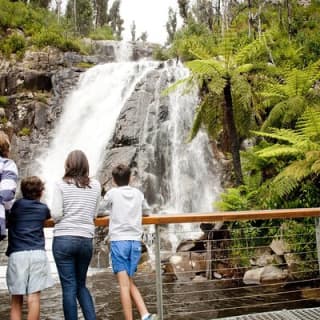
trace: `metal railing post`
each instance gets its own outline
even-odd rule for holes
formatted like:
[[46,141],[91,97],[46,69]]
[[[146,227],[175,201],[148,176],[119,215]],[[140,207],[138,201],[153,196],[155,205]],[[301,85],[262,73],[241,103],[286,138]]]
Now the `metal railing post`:
[[315,220],[316,235],[316,239],[317,253],[318,262],[319,274],[320,272],[320,218],[318,217],[316,217]]
[[161,264],[160,243],[160,236],[159,225],[156,224],[155,227],[156,242],[155,243],[155,252],[156,272],[156,283],[157,303],[157,313],[160,320],[163,320],[163,304],[162,283],[162,275]]

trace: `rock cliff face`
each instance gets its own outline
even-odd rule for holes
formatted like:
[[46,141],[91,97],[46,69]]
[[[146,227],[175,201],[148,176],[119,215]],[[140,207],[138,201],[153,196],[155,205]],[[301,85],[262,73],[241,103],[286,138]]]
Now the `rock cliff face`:
[[[116,61],[119,44],[113,41],[90,41],[94,55],[86,56],[70,52],[63,53],[55,49],[49,48],[42,51],[28,51],[22,60],[18,61],[13,58],[9,61],[0,58],[0,128],[8,133],[11,138],[12,144],[11,156],[18,165],[21,177],[31,174],[36,174],[34,161],[45,146],[49,143],[51,131],[61,112],[64,99],[77,83],[80,74],[89,67],[101,63]],[[141,46],[141,44],[131,44],[131,59],[150,56],[152,52],[152,46]]]
[[[169,139],[165,136],[169,133],[164,126],[168,117],[168,97],[158,95],[169,85],[170,81],[161,64],[157,69],[152,71],[147,74],[141,82],[137,84],[134,91],[123,108],[118,119],[113,137],[107,147],[107,152],[108,156],[105,160],[101,170],[100,177],[108,189],[111,183],[111,172],[113,164],[118,163],[126,163],[135,169],[133,170],[136,176],[135,183],[141,185],[150,204],[161,203],[161,199],[156,198],[161,194],[165,193],[164,188],[168,183],[167,178],[168,170],[166,161],[161,161],[162,154],[168,156],[168,144]],[[151,148],[152,139],[155,142]]]

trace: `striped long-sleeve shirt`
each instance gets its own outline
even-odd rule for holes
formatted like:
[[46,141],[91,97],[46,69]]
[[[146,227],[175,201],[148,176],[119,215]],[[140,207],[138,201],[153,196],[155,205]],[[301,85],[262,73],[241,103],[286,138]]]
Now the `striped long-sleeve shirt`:
[[13,160],[5,158],[0,157],[0,240],[6,235],[5,222],[5,210],[10,209],[13,203],[15,195],[17,183],[18,176],[18,172],[17,167]]
[[61,180],[60,182],[56,183],[53,196],[53,202],[51,208],[51,215],[55,222],[54,232],[54,236],[80,236],[90,238],[94,237],[94,219],[97,215],[101,192],[101,187],[99,182],[91,178],[90,187],[80,188],[73,184],[69,184]]

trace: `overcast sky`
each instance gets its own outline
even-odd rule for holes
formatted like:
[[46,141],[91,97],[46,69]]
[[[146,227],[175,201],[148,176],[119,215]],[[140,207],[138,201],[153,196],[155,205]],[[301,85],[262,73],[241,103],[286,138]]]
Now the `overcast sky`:
[[[135,21],[136,27],[136,37],[140,36],[142,32],[147,31],[149,42],[164,43],[167,37],[166,27],[165,26],[168,19],[168,10],[170,6],[177,12],[177,0],[121,0],[120,13],[125,22],[123,36],[124,40],[131,40],[131,36],[130,27],[133,21]],[[110,3],[109,8],[112,7]]]

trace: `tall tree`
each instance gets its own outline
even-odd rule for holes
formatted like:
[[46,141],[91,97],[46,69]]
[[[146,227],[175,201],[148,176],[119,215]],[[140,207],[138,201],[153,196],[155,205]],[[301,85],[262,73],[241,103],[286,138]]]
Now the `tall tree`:
[[178,0],[179,12],[180,15],[183,20],[184,24],[186,24],[188,23],[189,13],[189,0]]
[[120,14],[120,10],[121,0],[115,0],[112,5],[109,12],[109,22],[114,34],[117,38],[117,39],[121,40],[121,36],[123,29],[124,31],[123,25],[124,21],[121,17]]
[[197,109],[191,133],[191,140],[195,137],[201,127],[205,127],[207,130],[211,139],[217,138],[221,127],[223,127],[225,150],[231,152],[236,183],[240,185],[243,181],[242,169],[240,159],[240,141],[239,132],[246,129],[240,128],[246,126],[255,125],[255,119],[252,100],[254,92],[249,81],[250,77],[254,77],[257,67],[262,68],[262,62],[256,64],[257,57],[265,55],[266,48],[265,39],[261,40],[257,40],[240,49],[237,49],[235,37],[231,33],[229,36],[225,36],[222,42],[214,48],[193,44],[190,49],[191,53],[198,59],[187,62],[186,65],[191,71],[191,80],[195,80],[199,86],[201,102]]
[[34,5],[38,7],[48,9],[49,5],[51,1],[49,0],[29,0],[31,1],[26,1],[26,2]]
[[108,0],[96,0],[94,1],[95,7],[95,23],[96,27],[101,27],[108,23],[108,18],[107,14],[108,8]]
[[192,9],[198,23],[206,25],[212,32],[213,29],[213,24],[214,10],[212,0],[197,0],[193,6]]
[[136,41],[136,26],[135,21],[132,21],[132,23],[130,27],[131,35],[131,41],[134,42]]
[[177,15],[175,11],[170,7],[169,6],[168,15],[168,20],[166,24],[167,34],[168,32],[167,44],[171,44],[173,42],[177,27]]
[[148,35],[146,31],[144,33],[143,31],[138,39],[139,40],[143,41],[141,42],[146,42],[148,37]]
[[92,5],[90,0],[69,0],[68,4],[67,5],[66,15],[67,19],[69,19],[74,22],[74,30],[82,35],[87,35],[90,31],[92,28],[93,14]]

